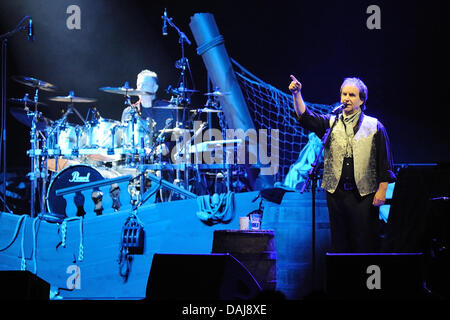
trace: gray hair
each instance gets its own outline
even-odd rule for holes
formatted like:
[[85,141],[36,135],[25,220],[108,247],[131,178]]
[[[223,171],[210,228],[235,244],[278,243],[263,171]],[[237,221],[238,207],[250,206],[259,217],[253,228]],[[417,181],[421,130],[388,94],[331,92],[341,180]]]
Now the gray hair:
[[345,78],[341,86],[340,91],[341,93],[343,88],[343,87],[347,85],[352,85],[358,88],[359,90],[359,98],[363,101],[362,110],[365,110],[366,106],[366,102],[368,97],[368,91],[367,87],[361,79],[353,77],[354,78]]
[[143,70],[137,75],[136,86],[139,87],[142,83],[145,77],[150,77],[154,78],[156,83],[158,83],[158,77],[156,73],[150,70],[146,69],[144,70]]

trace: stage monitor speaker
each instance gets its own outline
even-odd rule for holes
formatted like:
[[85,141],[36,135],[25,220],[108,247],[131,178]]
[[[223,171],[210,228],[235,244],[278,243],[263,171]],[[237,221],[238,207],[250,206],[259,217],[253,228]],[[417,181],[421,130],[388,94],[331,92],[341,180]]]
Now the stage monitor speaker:
[[28,271],[0,271],[0,300],[48,300],[50,292],[50,285],[45,281],[36,275]]
[[363,254],[350,254],[326,253],[327,275],[327,293],[331,298],[344,299],[391,299],[420,298],[424,293],[424,273],[423,268],[424,262],[422,253],[415,253]]
[[146,298],[152,300],[242,300],[251,299],[257,296],[261,291],[260,287],[256,281],[246,268],[236,259],[232,255],[226,254],[154,254],[146,291]]

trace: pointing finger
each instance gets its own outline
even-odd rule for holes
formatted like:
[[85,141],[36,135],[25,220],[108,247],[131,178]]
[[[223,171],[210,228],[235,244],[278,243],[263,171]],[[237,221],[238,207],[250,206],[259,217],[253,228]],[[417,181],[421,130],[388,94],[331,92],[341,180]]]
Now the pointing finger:
[[290,75],[291,80],[298,83],[299,81],[292,75]]

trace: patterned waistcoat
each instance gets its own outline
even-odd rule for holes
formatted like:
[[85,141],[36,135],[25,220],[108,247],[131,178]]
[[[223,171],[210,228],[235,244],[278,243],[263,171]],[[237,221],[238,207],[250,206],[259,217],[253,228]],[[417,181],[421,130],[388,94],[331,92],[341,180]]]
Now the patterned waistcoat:
[[[375,192],[378,188],[376,166],[376,145],[374,137],[377,131],[377,119],[362,114],[360,121],[362,121],[358,130],[351,141],[353,150],[354,176],[357,188],[361,196]],[[343,162],[346,150],[347,138],[343,121],[339,120],[336,124],[331,133],[329,144],[324,148],[324,173],[322,183],[322,187],[330,193],[334,193],[339,183],[341,177]],[[336,117],[333,115],[330,119],[330,126],[332,125]]]

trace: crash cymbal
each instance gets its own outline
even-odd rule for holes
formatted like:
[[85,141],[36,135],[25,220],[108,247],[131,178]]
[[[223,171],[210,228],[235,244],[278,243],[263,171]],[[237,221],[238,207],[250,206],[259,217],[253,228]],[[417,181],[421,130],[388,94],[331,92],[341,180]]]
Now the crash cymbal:
[[68,96],[58,96],[50,98],[49,99],[49,100],[57,102],[76,103],[90,103],[95,102],[98,100],[94,98],[90,98],[78,97],[74,96],[74,92],[72,91],[71,90]]
[[199,113],[204,113],[202,112],[211,113],[219,113],[224,111],[220,110],[219,110],[207,108],[205,107],[206,108],[198,109],[190,110],[190,112]]
[[[31,128],[32,124],[32,114],[28,115],[28,113],[25,109],[21,108],[11,108],[10,111],[14,118],[23,124]],[[36,126],[37,130],[43,131],[46,127],[52,126],[51,125],[53,121],[43,116],[40,116],[37,121]]]
[[153,109],[157,109],[174,110],[182,110],[183,108],[184,107],[173,105],[170,105],[166,106],[156,106],[151,108]]
[[37,79],[31,77],[19,76],[12,76],[12,79],[17,82],[31,87],[46,91],[54,91],[56,90],[56,86],[50,83]]
[[208,93],[206,93],[203,95],[210,96],[216,96],[216,97],[228,95],[231,93],[227,92],[223,92],[216,90],[216,91]]
[[[23,98],[13,98],[7,99],[11,102],[18,104],[27,105],[25,106],[30,106],[35,105],[35,102],[33,100],[29,99],[27,95]],[[47,104],[41,102],[37,102],[37,105],[43,106],[47,106]]]
[[109,93],[118,94],[128,96],[138,96],[151,95],[155,95],[155,93],[153,93],[141,90],[138,90],[125,86],[121,87],[103,87],[98,90],[103,91]]
[[176,133],[180,133],[180,134],[184,132],[194,132],[194,130],[192,129],[173,128],[169,129],[163,129],[159,130],[159,132],[163,132],[163,131],[167,133],[176,132]]

